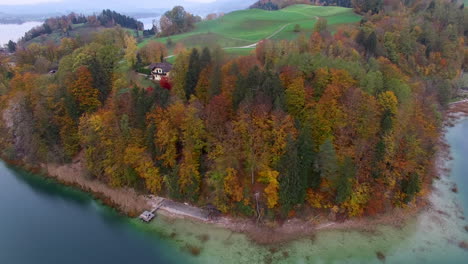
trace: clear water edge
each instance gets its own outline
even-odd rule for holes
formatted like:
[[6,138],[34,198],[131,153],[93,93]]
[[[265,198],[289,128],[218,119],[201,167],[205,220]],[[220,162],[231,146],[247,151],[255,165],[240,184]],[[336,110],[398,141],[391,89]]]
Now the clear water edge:
[[[69,259],[68,263],[104,263],[111,260],[115,263],[128,263],[129,259],[153,263],[381,263],[375,252],[382,252],[385,256],[385,263],[468,263],[468,251],[461,249],[458,244],[462,241],[468,241],[468,234],[463,227],[468,224],[460,214],[461,210],[468,211],[468,157],[468,119],[447,130],[446,138],[451,147],[452,160],[449,165],[452,170],[449,177],[434,182],[435,191],[431,195],[430,199],[434,206],[410,221],[401,229],[387,226],[378,226],[376,232],[371,234],[355,231],[321,231],[312,239],[301,239],[284,245],[262,246],[251,242],[245,235],[236,233],[209,225],[182,219],[171,219],[158,215],[157,219],[149,224],[143,224],[135,219],[129,219],[119,216],[115,211],[92,200],[90,196],[81,192],[59,185],[48,180],[0,165],[0,259],[0,263],[25,263],[23,258],[14,255],[15,251],[34,257],[34,263],[51,263],[50,260]],[[41,242],[50,246],[43,248],[39,256],[33,245]],[[457,184],[459,192],[454,194],[451,190],[453,183]],[[65,236],[50,234],[57,231],[64,232]],[[99,242],[92,242],[88,236],[97,237]],[[189,252],[200,250],[199,255],[194,256]],[[90,254],[76,254],[87,250]],[[119,256],[125,252],[127,258]],[[33,241],[27,238],[33,236]]]

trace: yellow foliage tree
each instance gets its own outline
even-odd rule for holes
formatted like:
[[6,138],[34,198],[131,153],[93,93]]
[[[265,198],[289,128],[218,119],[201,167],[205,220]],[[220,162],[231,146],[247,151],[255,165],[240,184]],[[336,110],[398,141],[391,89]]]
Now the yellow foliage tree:
[[200,111],[197,107],[198,101],[192,97],[192,99],[185,111],[181,126],[183,150],[182,153],[182,159],[179,172],[179,182],[182,192],[188,194],[189,190],[194,195],[198,193],[201,182],[201,176],[199,171],[201,154],[206,142],[205,143],[206,133],[204,123],[200,116]]
[[366,184],[360,184],[355,178],[354,181],[354,186],[353,191],[350,197],[343,203],[343,207],[347,210],[348,214],[350,217],[361,216],[364,212],[364,206],[368,203],[370,196],[370,191],[371,189],[369,184],[365,183]]
[[179,128],[184,117],[185,108],[182,102],[176,102],[168,107],[167,109],[158,108],[150,114],[148,115],[148,119],[156,125],[156,131],[154,137],[154,144],[159,147],[162,152],[157,158],[163,161],[163,165],[171,168],[175,167],[177,160],[177,143],[180,137]]
[[286,97],[286,102],[287,108],[289,113],[296,118],[301,119],[304,108],[306,103],[305,94],[304,81],[302,77],[298,77],[293,79],[291,83],[287,88],[285,93]]
[[188,70],[189,66],[189,62],[190,52],[185,50],[179,53],[175,61],[174,66],[171,73],[171,77],[173,85],[172,93],[173,92],[180,99],[186,99],[185,92],[186,74]]
[[398,105],[398,100],[393,91],[387,91],[379,95],[378,100],[379,103],[381,107],[384,111],[390,111],[388,112],[394,115],[397,113]]
[[232,168],[228,168],[227,170],[226,168],[226,174],[227,174],[224,179],[224,190],[226,194],[226,195],[230,197],[232,201],[236,202],[240,202],[243,198],[242,187],[240,184],[237,174],[236,170]]
[[208,91],[210,86],[210,79],[209,79],[211,75],[211,69],[212,68],[208,67],[204,69],[203,69],[201,73],[196,87],[195,90],[197,98],[205,104],[208,103],[209,97]]
[[151,160],[144,147],[140,147],[136,145],[131,145],[126,148],[124,156],[124,163],[129,166],[133,168],[137,172],[140,177],[144,179],[147,189],[156,194],[161,190],[162,182],[162,178],[160,175],[158,168],[156,168]]
[[125,47],[126,45],[125,54],[125,58],[126,60],[132,68],[136,63],[138,47],[137,47],[135,38],[133,36],[127,35],[125,37]]
[[277,179],[280,173],[276,171],[269,168],[265,168],[264,170],[260,171],[259,176],[259,181],[267,184],[267,186],[264,191],[267,199],[267,204],[268,208],[274,208],[278,203],[279,197],[278,193],[279,189],[279,183]]

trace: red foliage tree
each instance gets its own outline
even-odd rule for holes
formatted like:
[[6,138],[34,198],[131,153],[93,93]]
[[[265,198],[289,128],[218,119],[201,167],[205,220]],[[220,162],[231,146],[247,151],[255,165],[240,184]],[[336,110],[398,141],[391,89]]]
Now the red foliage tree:
[[171,84],[169,79],[166,77],[162,77],[160,81],[160,86],[165,89],[167,90],[171,90],[172,88],[172,84]]
[[154,88],[150,86],[149,85],[146,89],[147,93],[152,93],[154,90]]

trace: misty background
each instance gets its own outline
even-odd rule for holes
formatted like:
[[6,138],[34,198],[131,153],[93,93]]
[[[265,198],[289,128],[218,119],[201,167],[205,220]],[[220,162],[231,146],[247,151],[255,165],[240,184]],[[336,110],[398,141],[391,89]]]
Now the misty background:
[[[177,5],[181,5],[189,12],[202,16],[211,13],[229,12],[234,10],[245,9],[256,1],[254,0],[176,0],[169,1],[147,0],[130,1],[126,0],[45,0],[41,3],[33,4],[15,4],[8,1],[0,0],[0,18],[13,17],[35,17],[43,19],[47,17],[67,14],[71,12],[87,14],[97,13],[105,9],[110,9],[128,15],[132,15],[137,17],[146,17],[152,14],[161,14]],[[27,1],[19,2],[23,3]]]
[[237,10],[246,9],[257,0],[171,0],[167,1],[151,0],[140,0],[136,1],[122,0],[17,0],[13,2],[10,0],[0,0],[0,48],[10,40],[16,41],[32,28],[42,24],[42,21],[50,17],[65,15],[74,12],[79,14],[90,15],[94,13],[99,13],[104,9],[109,9],[135,18],[142,22],[147,30],[152,28],[153,20],[159,20],[162,15],[167,11],[178,5],[182,6],[189,12],[201,16],[202,18],[211,13],[226,13]]

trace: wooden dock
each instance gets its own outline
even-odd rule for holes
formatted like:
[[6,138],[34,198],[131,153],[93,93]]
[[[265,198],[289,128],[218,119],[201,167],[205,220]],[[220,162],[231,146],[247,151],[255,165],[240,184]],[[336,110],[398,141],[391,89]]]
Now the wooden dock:
[[155,216],[156,215],[152,212],[146,211],[142,213],[139,217],[139,218],[145,222],[147,222],[147,223],[151,221]]
[[165,200],[163,199],[165,198],[160,198],[156,200],[156,201],[153,205],[153,209],[152,207],[151,211],[145,211],[138,217],[145,222],[149,223],[152,219],[154,219],[156,215],[156,211],[162,207]]

